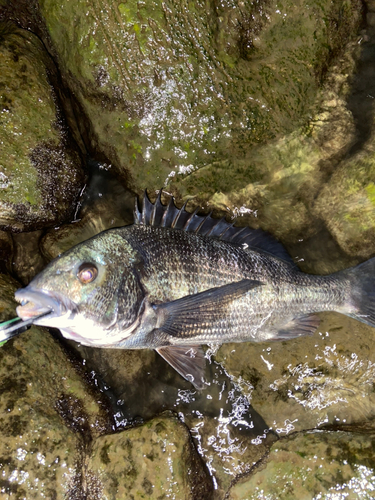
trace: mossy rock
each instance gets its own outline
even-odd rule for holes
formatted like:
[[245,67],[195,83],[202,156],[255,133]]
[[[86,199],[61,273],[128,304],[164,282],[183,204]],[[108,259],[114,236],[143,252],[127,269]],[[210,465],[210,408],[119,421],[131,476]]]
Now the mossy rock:
[[375,255],[375,150],[372,145],[374,140],[374,135],[366,147],[352,158],[342,163],[334,173],[329,181],[322,189],[316,201],[314,211],[316,215],[325,221],[326,225],[341,247],[348,255],[361,257],[365,259]]
[[53,64],[49,59],[40,40],[29,31],[19,29],[10,24],[0,24],[0,97],[1,101],[0,120],[0,141],[2,145],[0,153],[0,227],[14,231],[33,230],[41,227],[56,225],[74,215],[75,205],[84,181],[82,165],[78,149],[74,144],[62,119],[56,96],[53,91],[48,78],[49,67]]
[[[2,475],[0,481],[1,491],[9,496],[22,497],[33,499],[47,498],[66,499],[69,492],[77,489],[77,483],[81,484],[85,456],[93,439],[98,436],[112,429],[113,422],[106,409],[106,403],[102,396],[85,383],[59,344],[43,328],[33,327],[28,331],[0,346],[0,450]],[[14,292],[18,285],[9,277],[0,275],[0,319],[5,320],[15,316]]]
[[255,500],[266,498],[270,500],[311,499],[316,498],[326,499],[335,498],[368,499],[373,498],[375,475],[375,463],[373,451],[375,444],[375,434],[361,434],[349,432],[321,432],[313,431],[303,434],[298,434],[277,442],[272,448],[269,456],[263,465],[253,471],[250,477],[243,478],[231,488],[226,498],[230,500]]
[[140,426],[111,435],[98,438],[94,443],[91,457],[87,464],[91,474],[101,486],[102,495],[109,500],[116,500],[122,498],[150,499],[169,498],[179,498],[189,500],[212,499],[213,484],[210,477],[193,444],[187,427],[170,413],[166,413]]
[[[87,0],[55,2],[50,0],[43,0],[38,3],[46,26],[44,41],[58,62],[64,82],[74,94],[84,114],[81,121],[91,147],[102,152],[133,189],[140,193],[145,187],[154,190],[173,181],[177,175],[188,176],[216,163],[229,162],[230,168],[226,173],[228,191],[233,169],[242,163],[246,166],[242,186],[263,173],[262,166],[249,177],[251,152],[256,145],[294,131],[313,114],[321,82],[334,58],[355,33],[361,19],[361,5],[360,1],[279,2],[234,2],[230,6],[187,2],[179,3],[148,0],[133,5],[129,2],[101,0],[95,4]],[[189,195],[207,194],[199,185]]]

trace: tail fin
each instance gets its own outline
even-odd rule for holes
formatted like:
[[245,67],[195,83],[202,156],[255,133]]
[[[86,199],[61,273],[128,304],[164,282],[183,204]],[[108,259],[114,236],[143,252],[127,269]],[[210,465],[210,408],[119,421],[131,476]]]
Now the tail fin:
[[351,282],[351,296],[350,300],[351,306],[351,311],[348,315],[375,328],[375,257],[347,271],[349,277]]

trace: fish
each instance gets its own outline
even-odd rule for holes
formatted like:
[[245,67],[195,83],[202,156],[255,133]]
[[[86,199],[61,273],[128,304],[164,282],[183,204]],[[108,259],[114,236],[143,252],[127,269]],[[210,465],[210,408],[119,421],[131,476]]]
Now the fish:
[[125,349],[154,349],[175,369],[198,389],[205,387],[204,372],[206,359],[202,345],[219,345],[230,342],[264,342],[290,339],[313,334],[319,325],[319,311],[335,311],[375,327],[375,257],[355,267],[324,276],[303,273],[280,243],[268,233],[248,227],[236,227],[233,222],[187,211],[185,206],[177,208],[172,197],[166,205],[161,202],[161,191],[153,204],[145,193],[141,209],[136,199],[133,224],[104,231],[66,251],[55,259],[24,288],[18,289],[14,296],[19,303],[17,314],[23,321],[35,319],[33,324],[58,328],[64,337],[86,346]]

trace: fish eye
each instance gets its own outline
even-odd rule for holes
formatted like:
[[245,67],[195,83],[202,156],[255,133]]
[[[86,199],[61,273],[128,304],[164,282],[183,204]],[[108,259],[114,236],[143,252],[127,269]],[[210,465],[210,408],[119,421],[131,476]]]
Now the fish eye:
[[82,263],[78,269],[77,273],[77,277],[82,284],[86,284],[91,282],[94,281],[97,276],[98,272],[97,268],[94,264],[90,263]]

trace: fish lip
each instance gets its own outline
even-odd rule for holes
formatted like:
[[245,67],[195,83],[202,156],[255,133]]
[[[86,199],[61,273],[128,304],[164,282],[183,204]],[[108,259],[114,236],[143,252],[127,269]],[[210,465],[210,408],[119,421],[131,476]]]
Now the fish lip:
[[16,308],[18,316],[24,319],[39,315],[44,312],[51,311],[51,315],[47,317],[52,317],[60,316],[73,309],[72,305],[77,306],[61,294],[42,289],[37,289],[27,286],[27,287],[20,289],[15,292],[15,299],[22,304]]

